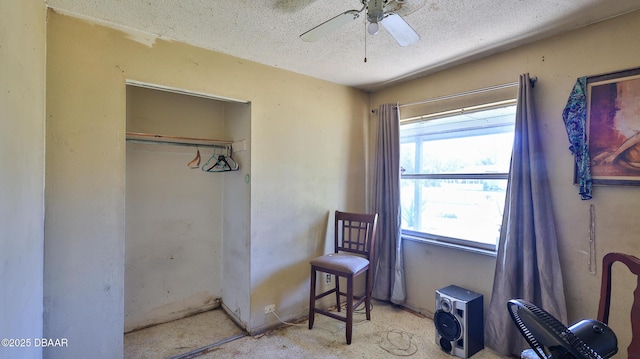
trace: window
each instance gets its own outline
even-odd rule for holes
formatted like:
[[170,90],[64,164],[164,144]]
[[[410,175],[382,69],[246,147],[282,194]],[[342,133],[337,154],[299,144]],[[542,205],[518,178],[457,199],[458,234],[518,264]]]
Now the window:
[[401,122],[401,198],[403,235],[479,249],[495,251],[500,234],[514,135],[515,111],[515,100],[484,106],[471,111],[467,109],[426,116]]

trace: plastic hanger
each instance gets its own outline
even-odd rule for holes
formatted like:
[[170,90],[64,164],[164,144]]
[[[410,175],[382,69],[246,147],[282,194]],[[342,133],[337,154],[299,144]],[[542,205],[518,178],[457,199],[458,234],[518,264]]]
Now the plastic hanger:
[[194,169],[196,169],[200,167],[201,159],[201,155],[199,150],[197,147],[197,152],[195,158],[192,160],[187,164],[189,168]]
[[[226,149],[227,155],[219,154],[215,151],[206,163],[202,166],[202,170],[206,172],[218,172],[236,171],[240,168],[238,164],[231,156],[231,148],[228,146]],[[216,162],[210,166],[210,164],[214,158]]]

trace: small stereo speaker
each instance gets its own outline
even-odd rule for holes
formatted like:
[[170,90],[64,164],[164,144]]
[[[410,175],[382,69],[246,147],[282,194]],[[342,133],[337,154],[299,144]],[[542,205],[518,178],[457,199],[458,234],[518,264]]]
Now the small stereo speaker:
[[434,322],[436,330],[436,342],[444,352],[462,358],[468,358],[484,348],[484,328],[483,305],[483,297],[481,294],[453,285],[436,290],[436,310],[434,316]]

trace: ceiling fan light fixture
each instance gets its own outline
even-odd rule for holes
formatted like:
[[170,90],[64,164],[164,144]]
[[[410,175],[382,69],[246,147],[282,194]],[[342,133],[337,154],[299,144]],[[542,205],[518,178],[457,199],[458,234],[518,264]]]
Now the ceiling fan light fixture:
[[376,22],[370,22],[367,27],[367,31],[371,36],[378,34],[380,30],[379,24]]
[[[365,31],[372,36],[376,35],[380,30],[381,25],[393,37],[400,46],[408,46],[418,41],[420,37],[403,18],[394,11],[398,9],[404,0],[361,0],[363,7],[358,10],[349,10],[330,19],[300,35],[300,38],[305,41],[315,41],[342,26],[354,20],[359,17],[361,13],[366,14]],[[399,6],[393,7],[394,6],[385,7],[389,4],[394,4]]]

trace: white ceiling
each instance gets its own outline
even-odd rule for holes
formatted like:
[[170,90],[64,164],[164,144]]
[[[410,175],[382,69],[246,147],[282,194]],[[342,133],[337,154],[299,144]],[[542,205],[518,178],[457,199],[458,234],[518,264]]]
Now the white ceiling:
[[399,13],[421,37],[417,44],[401,48],[385,30],[374,36],[366,36],[366,64],[365,59],[365,25],[363,16],[315,42],[304,42],[298,36],[305,31],[347,10],[362,8],[361,0],[46,0],[48,6],[60,12],[85,18],[91,18],[153,34],[162,39],[175,40],[253,61],[322,79],[371,91],[404,80],[417,77],[466,61],[635,10],[640,9],[639,0],[406,0]]

